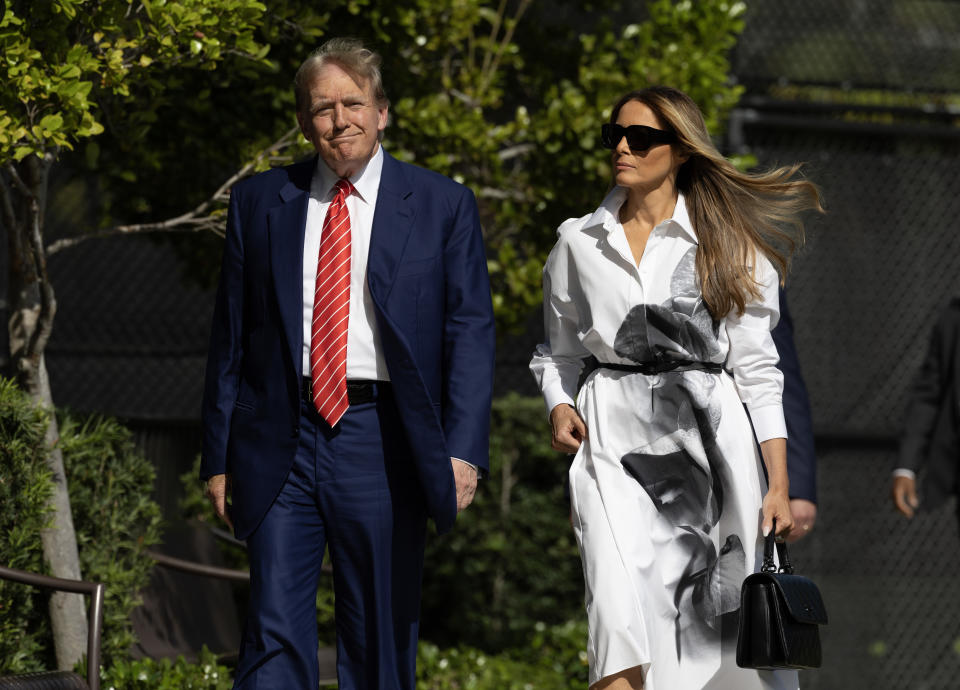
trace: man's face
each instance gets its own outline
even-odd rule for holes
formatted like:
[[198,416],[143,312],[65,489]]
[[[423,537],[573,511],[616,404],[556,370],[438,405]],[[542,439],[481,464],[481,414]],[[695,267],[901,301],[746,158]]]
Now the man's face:
[[370,160],[377,150],[379,133],[387,126],[387,107],[378,106],[368,84],[359,84],[345,71],[335,64],[329,63],[321,67],[314,75],[308,87],[308,98],[303,110],[297,113],[298,122],[304,135],[313,145],[326,164],[340,177],[349,177],[360,169]]

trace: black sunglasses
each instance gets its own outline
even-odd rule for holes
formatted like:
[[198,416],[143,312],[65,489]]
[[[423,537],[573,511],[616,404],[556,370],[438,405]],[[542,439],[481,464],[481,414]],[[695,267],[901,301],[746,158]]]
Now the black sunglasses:
[[615,149],[621,140],[626,136],[629,149],[636,151],[644,151],[657,144],[673,143],[678,140],[675,132],[662,130],[642,125],[634,125],[624,126],[617,124],[603,124],[601,130],[601,144],[608,149]]

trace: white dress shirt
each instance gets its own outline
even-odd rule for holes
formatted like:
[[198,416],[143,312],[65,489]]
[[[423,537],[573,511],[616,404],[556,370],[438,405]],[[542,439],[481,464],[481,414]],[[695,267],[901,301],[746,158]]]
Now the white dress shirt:
[[[383,148],[378,144],[376,152],[367,165],[348,179],[356,189],[346,200],[350,218],[351,247],[350,297],[346,367],[347,378],[386,381],[390,378],[384,357],[373,305],[367,281],[367,266],[373,220],[383,164]],[[315,286],[323,222],[334,195],[334,186],[339,178],[319,157],[312,181],[306,223],[302,272],[303,280],[303,342],[302,359],[304,376],[310,376],[310,356]]]
[[[593,214],[564,222],[558,230],[559,240],[548,258],[544,273],[546,343],[539,345],[530,366],[547,403],[548,412],[561,402],[573,405],[578,379],[586,357],[592,355],[604,363],[634,364],[617,352],[617,338],[627,313],[639,304],[660,305],[676,298],[673,282],[692,271],[698,240],[680,194],[672,217],[658,224],[651,232],[639,265],[635,261],[618,214],[628,194],[624,188],[616,187]],[[778,354],[770,332],[779,318],[778,276],[770,261],[758,253],[757,275],[761,297],[747,305],[743,315],[729,314],[722,319],[709,352],[692,352],[653,329],[649,330],[650,345],[679,358],[719,363],[732,373],[739,399],[747,406],[758,441],[787,437],[782,405],[783,374],[776,368]]]
[[[347,207],[350,215],[351,251],[350,297],[346,369],[347,379],[389,381],[390,377],[384,356],[367,279],[367,268],[372,226],[384,160],[382,147],[378,144],[376,152],[366,166],[349,178],[356,191],[347,198]],[[303,342],[302,359],[304,376],[311,373],[310,359],[314,296],[323,221],[334,196],[334,187],[339,177],[319,157],[311,185],[304,240],[303,279]],[[465,460],[452,458],[461,462],[477,470],[477,466]]]

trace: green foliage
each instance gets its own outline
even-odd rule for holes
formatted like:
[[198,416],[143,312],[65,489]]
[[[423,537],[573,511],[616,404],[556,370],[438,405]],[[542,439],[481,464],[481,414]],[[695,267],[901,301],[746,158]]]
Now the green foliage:
[[417,671],[418,689],[426,690],[579,690],[587,685],[586,636],[586,622],[578,621],[551,627],[539,623],[537,632],[527,645],[497,654],[487,654],[475,648],[465,646],[443,650],[428,642],[421,642],[418,651]]
[[[727,56],[743,26],[744,3],[725,0],[629,2],[625,0],[537,3],[526,0],[412,0],[398,4],[372,0],[332,0],[321,5],[305,0],[271,1],[256,34],[257,45],[270,45],[270,64],[221,55],[223,68],[215,71],[150,68],[165,89],[129,80],[130,100],[109,99],[102,105],[111,130],[68,159],[69,165],[95,173],[106,223],[154,220],[179,213],[198,203],[254,153],[276,139],[294,123],[291,77],[311,48],[333,35],[360,37],[384,55],[384,82],[393,106],[384,146],[397,157],[442,172],[470,186],[477,193],[488,249],[498,329],[516,329],[540,300],[540,272],[560,221],[592,211],[601,200],[611,175],[608,153],[597,146],[599,126],[620,94],[653,83],[667,83],[687,91],[702,108],[711,131],[718,135],[742,88],[729,83]],[[193,275],[209,285],[216,277],[220,247],[216,240],[191,235],[173,239]],[[303,145],[293,155],[310,153]]]
[[80,422],[66,415],[60,425],[61,442],[79,548],[82,573],[86,579],[103,582],[106,586],[102,651],[103,665],[108,666],[124,656],[134,639],[130,614],[140,603],[139,591],[148,584],[153,562],[145,552],[149,546],[159,543],[161,535],[160,507],[150,498],[155,477],[152,465],[135,451],[130,431],[112,419],[96,417]]
[[[102,659],[105,667],[124,657],[133,640],[130,613],[139,603],[138,591],[147,584],[152,564],[144,549],[160,540],[160,509],[150,498],[154,476],[152,466],[134,451],[130,432],[113,420],[92,417],[82,423],[66,415],[60,420],[60,439],[78,542],[82,577],[106,584],[102,646]],[[48,519],[47,501],[52,491],[52,478],[45,462],[47,417],[10,380],[0,379],[0,564],[34,572],[46,572],[42,554],[40,531]],[[0,674],[55,668],[45,592],[14,583],[0,582]]]
[[[37,407],[9,380],[0,378],[0,565],[32,572],[44,572],[40,531],[49,521],[47,502],[52,492],[52,476],[45,461],[46,449],[45,437],[48,421],[46,413]],[[45,646],[33,636],[24,633],[36,619],[46,617],[46,595],[39,590],[19,583],[0,581],[0,675],[38,670],[46,666]]]
[[156,660],[150,659],[133,660],[119,659],[101,673],[101,687],[107,690],[227,690],[233,685],[230,669],[218,663],[215,655],[204,646],[196,663],[187,662],[181,655],[174,661],[167,659]]
[[165,87],[158,76],[162,69],[192,67],[211,68],[227,54],[241,54],[261,61],[268,50],[254,40],[254,30],[266,8],[259,0],[96,0],[55,0],[48,2],[11,1],[0,19],[0,48],[6,58],[0,74],[0,161],[19,161],[31,154],[41,155],[62,147],[71,148],[80,139],[101,134],[105,126],[97,117],[95,102],[104,98],[124,98],[130,95],[132,82],[160,91]]
[[454,531],[441,537],[432,536],[427,548],[423,598],[423,637],[449,645],[467,644],[494,652],[528,643],[542,623],[553,625],[579,617],[583,610],[583,583],[581,566],[569,520],[569,504],[564,495],[568,458],[549,449],[549,433],[542,401],[511,394],[493,402],[490,477],[482,479],[473,505],[459,516]]
[[594,210],[612,178],[608,152],[598,146],[599,126],[620,94],[651,84],[666,83],[686,91],[702,108],[711,131],[719,133],[728,110],[737,102],[742,88],[729,84],[728,54],[743,26],[744,3],[723,0],[691,1],[654,0],[639,9],[637,3],[606,0],[585,7],[580,3],[443,2],[420,0],[415,8],[375,2],[359,2],[370,39],[384,45],[386,85],[395,95],[392,126],[387,130],[386,147],[402,158],[439,171],[471,186],[478,197],[488,245],[496,315],[500,329],[516,329],[540,299],[540,270],[559,222]]

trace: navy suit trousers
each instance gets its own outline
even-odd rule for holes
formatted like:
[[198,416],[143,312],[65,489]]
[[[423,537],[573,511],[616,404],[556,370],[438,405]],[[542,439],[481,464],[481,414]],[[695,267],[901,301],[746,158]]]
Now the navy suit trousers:
[[286,482],[261,523],[247,541],[251,572],[250,604],[236,673],[235,688],[267,690],[314,689],[318,687],[316,595],[324,549],[329,548],[334,575],[339,690],[414,690],[421,582],[426,524],[424,502],[392,395],[388,389],[374,402],[352,405],[332,430],[319,416],[309,402],[302,402],[298,449]]

